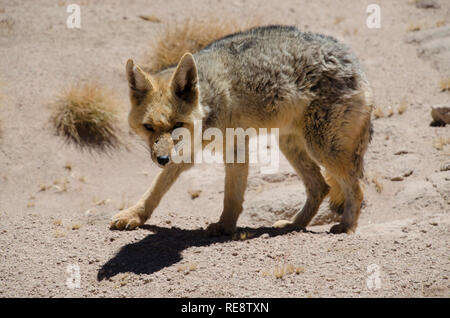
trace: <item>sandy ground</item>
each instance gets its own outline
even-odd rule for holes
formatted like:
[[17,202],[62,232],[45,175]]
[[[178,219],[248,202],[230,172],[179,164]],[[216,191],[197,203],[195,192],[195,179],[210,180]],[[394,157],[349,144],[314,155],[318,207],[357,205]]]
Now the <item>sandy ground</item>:
[[[0,192],[0,297],[326,297],[450,297],[450,171],[441,168],[450,161],[450,145],[435,148],[437,140],[450,137],[449,127],[429,127],[431,106],[449,104],[450,92],[440,92],[438,81],[450,76],[449,41],[450,1],[436,1],[440,8],[420,9],[407,0],[377,1],[381,9],[381,29],[366,28],[366,7],[374,1],[271,1],[241,0],[189,1],[179,0],[81,1],[81,29],[67,29],[65,1],[28,1],[0,0],[0,81],[1,85]],[[394,115],[374,120],[374,137],[366,156],[365,204],[356,235],[332,235],[327,233],[331,225],[318,218],[307,232],[280,233],[270,228],[273,221],[291,216],[305,201],[304,187],[284,158],[276,175],[261,175],[257,166],[251,169],[244,211],[238,223],[240,235],[236,237],[206,238],[202,229],[219,218],[223,197],[223,167],[216,165],[202,165],[182,175],[144,227],[130,232],[109,231],[110,216],[140,197],[158,171],[135,136],[128,134],[126,119],[128,104],[124,66],[128,58],[142,59],[153,38],[168,23],[191,17],[204,18],[214,14],[242,19],[258,15],[268,23],[294,24],[303,29],[332,35],[350,45],[361,59],[373,87],[377,104],[387,112],[391,106]],[[122,149],[108,155],[82,152],[55,136],[48,121],[50,114],[47,104],[64,87],[85,80],[95,80],[115,90],[123,102],[123,128],[128,150]],[[80,272],[80,286],[67,284],[71,267]],[[140,14],[155,15],[162,23],[153,23],[137,18]],[[403,99],[408,106],[402,115],[396,112]],[[191,199],[188,190],[201,190],[199,198]],[[419,25],[421,31],[407,32],[412,24]],[[327,215],[327,204],[323,204],[319,215]],[[390,181],[397,176],[403,181]]]

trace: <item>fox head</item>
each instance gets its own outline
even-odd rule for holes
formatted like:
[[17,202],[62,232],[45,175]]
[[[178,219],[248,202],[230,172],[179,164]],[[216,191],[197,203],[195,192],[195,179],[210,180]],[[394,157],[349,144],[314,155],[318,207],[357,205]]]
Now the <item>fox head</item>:
[[202,112],[199,103],[198,72],[194,58],[190,53],[186,53],[181,59],[174,71],[167,70],[153,76],[144,71],[130,59],[127,63],[126,69],[130,92],[131,108],[128,119],[131,129],[138,135],[142,137],[149,147],[152,160],[161,167],[171,163],[171,154],[174,144],[172,133],[176,128],[183,127],[189,129],[192,137],[193,133],[194,120],[202,118]]

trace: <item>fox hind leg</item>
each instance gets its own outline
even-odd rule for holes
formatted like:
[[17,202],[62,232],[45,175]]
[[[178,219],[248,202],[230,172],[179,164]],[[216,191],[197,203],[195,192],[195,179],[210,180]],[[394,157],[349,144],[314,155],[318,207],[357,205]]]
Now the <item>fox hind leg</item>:
[[358,221],[360,213],[361,204],[363,199],[363,194],[358,178],[349,177],[351,178],[344,178],[338,179],[345,198],[343,205],[343,212],[342,217],[340,223],[333,226],[329,231],[334,234],[349,233],[354,232],[357,226]]
[[370,120],[371,107],[361,99],[356,97],[341,104],[336,104],[327,107],[317,104],[311,104],[305,112],[305,123],[304,132],[308,153],[327,170],[327,181],[331,187],[330,194],[330,205],[331,209],[342,215],[341,222],[333,226],[330,230],[333,234],[354,232],[357,225],[363,196],[363,192],[360,185],[360,180],[363,176],[363,157],[367,149],[372,131]]
[[276,222],[273,226],[279,228],[290,226],[305,228],[316,214],[323,200],[329,192],[329,188],[322,175],[319,167],[310,157],[305,150],[300,136],[289,135],[287,136],[280,136],[279,147],[287,159],[294,168],[303,181],[306,189],[307,199],[305,204],[301,211],[297,213],[292,221],[282,220]]

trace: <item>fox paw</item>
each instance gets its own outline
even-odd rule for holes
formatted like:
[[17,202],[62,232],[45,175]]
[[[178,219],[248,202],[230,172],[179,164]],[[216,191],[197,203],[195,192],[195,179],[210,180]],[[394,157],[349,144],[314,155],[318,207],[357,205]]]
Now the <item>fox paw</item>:
[[273,228],[286,230],[287,231],[293,231],[304,230],[304,227],[294,223],[292,221],[286,220],[279,220],[272,225]]
[[332,226],[330,230],[330,233],[335,234],[340,234],[345,233],[349,234],[354,232],[351,226],[349,226],[345,224],[340,223]]
[[210,237],[213,237],[226,235],[230,235],[235,231],[235,227],[230,227],[223,224],[224,223],[216,222],[218,223],[213,223],[208,226],[206,230],[206,235]]
[[139,216],[138,211],[135,209],[131,208],[129,209],[123,210],[113,216],[112,221],[111,219],[110,229],[123,230],[132,230],[139,226],[143,225],[146,222],[143,222]]
[[272,227],[280,229],[283,229],[288,228],[293,226],[293,225],[292,221],[284,220],[280,220],[276,222],[272,225]]

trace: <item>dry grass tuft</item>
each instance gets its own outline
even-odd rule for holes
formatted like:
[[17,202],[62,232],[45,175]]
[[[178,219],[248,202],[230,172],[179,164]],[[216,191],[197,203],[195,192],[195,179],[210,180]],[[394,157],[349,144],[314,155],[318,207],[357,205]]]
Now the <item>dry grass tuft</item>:
[[232,20],[225,20],[222,18],[211,18],[207,20],[202,20],[188,19],[180,24],[169,26],[157,37],[150,53],[144,59],[143,68],[150,73],[154,73],[176,64],[186,52],[196,53],[213,41],[233,33],[242,31],[260,25],[260,19],[255,18],[243,23]]
[[243,241],[248,239],[252,239],[255,235],[254,233],[246,232],[248,231],[244,231],[242,232],[237,232],[233,234],[232,239],[234,240],[238,240]]
[[57,134],[66,138],[66,140],[72,142],[81,147],[90,147],[93,149],[105,150],[119,145],[120,141],[118,135],[118,114],[120,105],[112,91],[106,89],[94,83],[88,83],[83,85],[76,85],[69,88],[57,98],[57,99],[52,105],[52,113],[51,120],[56,130]]
[[368,182],[373,184],[374,185],[377,192],[380,193],[382,192],[384,188],[383,184],[379,179],[379,175],[377,174],[373,174],[375,175],[368,176],[367,179]]
[[445,146],[450,144],[450,137],[439,136],[433,140],[433,147],[438,150],[443,150]]
[[439,86],[442,92],[446,91],[450,91],[450,77],[446,78],[442,78],[439,82]]
[[385,116],[389,117],[393,116],[394,112],[392,107],[390,106],[388,106],[387,109],[387,115]]
[[400,102],[400,103],[397,110],[398,112],[398,114],[403,114],[406,110],[408,106],[408,104],[405,98],[403,98]]
[[203,191],[201,190],[188,190],[188,192],[192,200],[193,200],[199,197],[201,192]]
[[382,118],[385,116],[384,112],[382,108],[383,107],[378,106],[377,105],[373,111],[373,114],[375,118],[375,119]]
[[39,192],[43,192],[48,190],[48,189],[51,187],[45,184],[41,184],[39,187]]
[[345,20],[345,18],[340,16],[336,16],[334,20],[334,24],[337,24],[335,25],[339,24]]
[[73,224],[72,223],[71,229],[73,230],[77,230],[81,228],[81,225],[77,223]]
[[187,263],[189,264],[184,264],[177,266],[177,270],[178,272],[182,272],[186,275],[193,271],[197,270],[198,266],[197,264],[193,263]]
[[440,20],[438,20],[435,25],[435,26],[439,28],[440,27],[442,27],[446,25],[447,23],[448,22],[444,19]]
[[421,30],[422,28],[422,26],[420,24],[416,23],[409,23],[406,29],[407,32],[416,32]]
[[55,232],[55,238],[61,238],[66,236],[66,234],[63,230],[57,229]]
[[66,177],[61,180],[58,179],[53,181],[53,188],[57,190],[57,192],[67,192],[68,188],[68,185],[69,181]]
[[[305,268],[302,266],[297,266],[297,267],[292,264],[289,264],[291,263],[280,266],[276,266],[272,274],[276,277],[274,278],[280,279],[284,277],[286,275],[294,274],[294,273],[298,275],[305,272]],[[263,272],[263,276],[268,276],[266,271],[264,274]]]
[[156,23],[160,23],[161,21],[158,17],[150,15],[139,15],[138,17],[146,21]]

